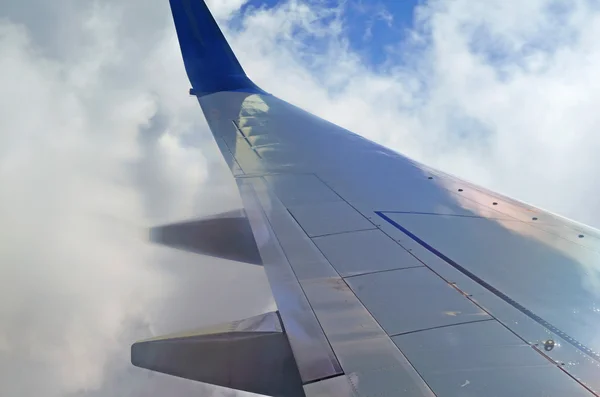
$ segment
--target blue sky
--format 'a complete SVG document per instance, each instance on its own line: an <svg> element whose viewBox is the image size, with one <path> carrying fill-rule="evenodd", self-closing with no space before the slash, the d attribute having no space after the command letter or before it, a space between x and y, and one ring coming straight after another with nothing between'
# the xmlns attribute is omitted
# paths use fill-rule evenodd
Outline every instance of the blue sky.
<svg viewBox="0 0 600 397"><path fill-rule="evenodd" d="M397 47L406 37L408 30L412 27L415 8L418 4L424 2L417 0L347 0L343 2L335 0L311 0L310 2L317 4L325 4L332 7L343 7L343 13L342 18L346 37L352 50L359 54L365 63L375 68L385 63L388 58L389 47ZM250 0L242 8L237 17L244 14L250 8L261 7L271 9L282 3L280 0Z"/></svg>
<svg viewBox="0 0 600 397"><path fill-rule="evenodd" d="M349 1L347 8L345 20L351 45L353 49L360 53L365 61L377 66L387 59L386 48L392 46L396 47L405 38L407 30L412 27L414 9L417 4L416 0L385 0L372 2L365 0Z"/></svg>

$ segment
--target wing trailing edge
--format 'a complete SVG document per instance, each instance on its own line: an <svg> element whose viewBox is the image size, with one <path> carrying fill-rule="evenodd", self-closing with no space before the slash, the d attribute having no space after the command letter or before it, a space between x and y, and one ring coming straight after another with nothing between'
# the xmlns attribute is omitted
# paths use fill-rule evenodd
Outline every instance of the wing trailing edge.
<svg viewBox="0 0 600 397"><path fill-rule="evenodd" d="M282 327L278 312L271 312L247 319L228 323L198 331L155 338L133 344L131 350L131 361L135 366L183 378L254 393L273 396L296 397L305 396L297 366L286 335Z"/></svg>
<svg viewBox="0 0 600 397"><path fill-rule="evenodd" d="M257 265L262 265L262 261L249 223L243 211L232 211L207 218L155 227L150 230L150 241L162 245L210 256Z"/></svg>

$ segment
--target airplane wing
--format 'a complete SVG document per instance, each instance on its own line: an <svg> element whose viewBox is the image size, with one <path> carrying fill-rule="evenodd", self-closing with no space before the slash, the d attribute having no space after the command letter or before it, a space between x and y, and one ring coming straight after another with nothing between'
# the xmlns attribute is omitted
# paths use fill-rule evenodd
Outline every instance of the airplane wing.
<svg viewBox="0 0 600 397"><path fill-rule="evenodd" d="M260 89L246 75L202 0L169 0L187 73L212 133L237 182L245 208L241 211L181 224L154 228L150 236L159 243L264 266L277 304L277 312L201 330L138 342L131 347L134 365L190 379L267 395L298 396L587 396L600 394L600 367L599 237L598 231L487 190L421 164L289 104Z"/></svg>

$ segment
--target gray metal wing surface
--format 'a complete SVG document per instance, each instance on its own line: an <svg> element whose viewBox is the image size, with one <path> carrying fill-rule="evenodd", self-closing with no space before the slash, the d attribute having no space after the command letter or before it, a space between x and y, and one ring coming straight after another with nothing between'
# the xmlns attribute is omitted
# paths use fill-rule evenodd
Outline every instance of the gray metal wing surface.
<svg viewBox="0 0 600 397"><path fill-rule="evenodd" d="M277 303L277 312L204 332L139 342L132 349L133 364L188 378L269 395L344 396L591 396L600 393L599 233L595 230L489 191L427 167L291 105L261 90L247 78L203 2L195 0L170 0L185 63L192 86L217 143L236 180L245 209L228 222L212 240L228 240L227 228L246 231L233 235L252 242L251 249L235 241L235 255L257 263L256 246ZM226 256L227 243L207 253ZM197 225L215 225L215 220Z"/></svg>

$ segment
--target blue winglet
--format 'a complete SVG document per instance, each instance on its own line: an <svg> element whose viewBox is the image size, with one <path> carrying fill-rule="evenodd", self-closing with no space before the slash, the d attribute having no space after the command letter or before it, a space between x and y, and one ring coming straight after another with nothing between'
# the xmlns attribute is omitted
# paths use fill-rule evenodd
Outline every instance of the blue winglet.
<svg viewBox="0 0 600 397"><path fill-rule="evenodd" d="M250 80L246 75L205 3L204 0L169 0L187 74L193 88L189 91L194 95L200 96L222 91L241 91L265 94L266 93Z"/></svg>

